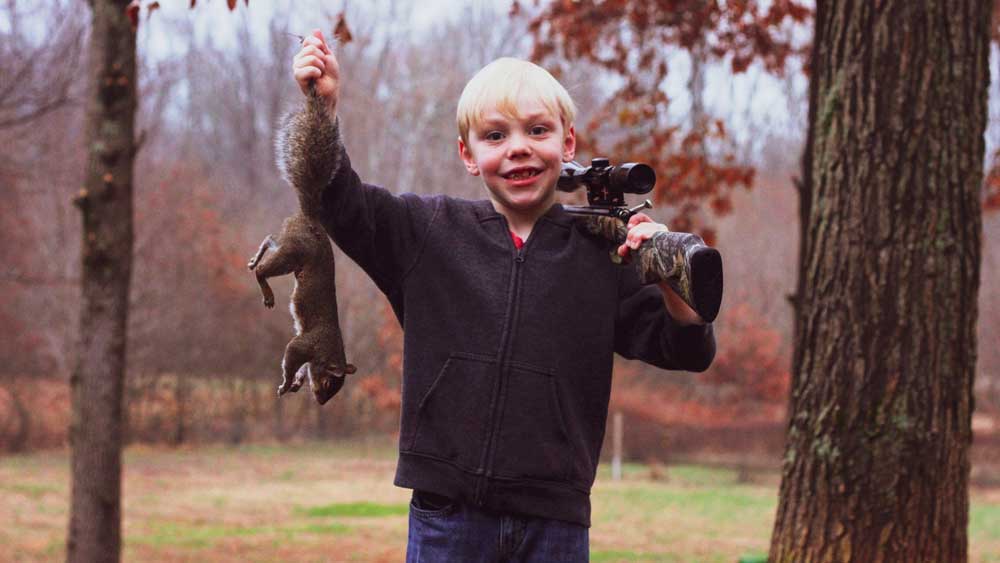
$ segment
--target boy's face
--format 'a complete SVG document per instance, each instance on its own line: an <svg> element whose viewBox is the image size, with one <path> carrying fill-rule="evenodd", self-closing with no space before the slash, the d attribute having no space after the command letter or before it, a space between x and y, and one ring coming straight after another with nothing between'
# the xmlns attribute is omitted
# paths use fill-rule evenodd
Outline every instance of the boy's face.
<svg viewBox="0 0 1000 563"><path fill-rule="evenodd" d="M573 160L575 152L575 132L572 126L565 130L559 117L550 111L538 99L518 102L519 117L511 118L493 108L484 113L481 120L470 127L467 144L459 139L459 152L470 174L482 177L494 203L500 213L512 212L518 214L539 215L547 210L555 200L555 187L562 169L562 163Z"/></svg>

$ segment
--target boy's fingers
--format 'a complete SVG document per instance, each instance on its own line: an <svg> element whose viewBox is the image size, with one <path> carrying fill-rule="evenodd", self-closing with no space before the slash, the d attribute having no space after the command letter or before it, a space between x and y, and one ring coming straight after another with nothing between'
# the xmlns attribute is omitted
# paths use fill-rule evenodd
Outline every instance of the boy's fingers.
<svg viewBox="0 0 1000 563"><path fill-rule="evenodd" d="M298 81L303 81L312 78L318 78L322 76L322 71L315 67L305 67L295 70L294 74L294 78Z"/></svg>
<svg viewBox="0 0 1000 563"><path fill-rule="evenodd" d="M631 254L630 256L629 250L627 246L623 244L618 249L618 254L622 259L623 263L630 263L631 259Z"/></svg>
<svg viewBox="0 0 1000 563"><path fill-rule="evenodd" d="M639 212L631 216L628 224L629 228L630 228L640 223L647 222L652 222L652 219L647 215L643 213Z"/></svg>
<svg viewBox="0 0 1000 563"><path fill-rule="evenodd" d="M320 47L314 44L310 43L304 45L297 55L298 56L313 55L319 57L325 56L325 54Z"/></svg>
<svg viewBox="0 0 1000 563"><path fill-rule="evenodd" d="M633 249L637 249L646 240L651 238L654 233L660 230L659 225L653 222L647 217L645 221L640 221L640 223L649 223L648 227L636 225L629 229L626 238L626 244Z"/></svg>
<svg viewBox="0 0 1000 563"><path fill-rule="evenodd" d="M308 36L303 42L303 47L312 47L322 53L327 53L329 52L325 44L322 39L315 36Z"/></svg>
<svg viewBox="0 0 1000 563"><path fill-rule="evenodd" d="M311 68L319 68L319 66L314 64L310 64L310 62L303 58L294 62L292 67L294 72Z"/></svg>
<svg viewBox="0 0 1000 563"><path fill-rule="evenodd" d="M333 55L326 55L321 58L324 63L324 69L325 73L330 75L335 78L339 78L339 67L338 63L336 59Z"/></svg>
<svg viewBox="0 0 1000 563"><path fill-rule="evenodd" d="M319 40L319 47L327 54L331 53L327 45L322 33L321 29L314 29L311 35Z"/></svg>
<svg viewBox="0 0 1000 563"><path fill-rule="evenodd" d="M630 244L641 238L643 229L639 228L636 226L632 226L629 230L626 236L626 242Z"/></svg>
<svg viewBox="0 0 1000 563"><path fill-rule="evenodd" d="M319 68L321 71L326 69L326 64L321 58L314 55L305 55L300 61L300 66L305 67L314 67Z"/></svg>

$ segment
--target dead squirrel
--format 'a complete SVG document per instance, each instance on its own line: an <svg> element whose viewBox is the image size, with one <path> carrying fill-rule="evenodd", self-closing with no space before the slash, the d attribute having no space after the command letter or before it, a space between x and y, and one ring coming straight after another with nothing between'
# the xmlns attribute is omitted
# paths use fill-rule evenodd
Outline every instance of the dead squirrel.
<svg viewBox="0 0 1000 563"><path fill-rule="evenodd" d="M283 380L277 395L298 391L307 376L317 401L322 405L335 395L343 386L345 375L356 373L356 366L347 363L336 301L334 257L330 241L319 219L323 191L340 167L339 129L330 117L329 111L311 89L305 108L286 116L276 140L276 159L283 178L297 190L301 211L285 220L279 236L268 235L247 266L254 271L262 292L264 305L269 308L274 307L274 295L266 279L291 273L295 274L295 287L291 297L290 309L295 323L296 336L287 344L282 362ZM330 155L329 158L308 158L308 155Z"/></svg>

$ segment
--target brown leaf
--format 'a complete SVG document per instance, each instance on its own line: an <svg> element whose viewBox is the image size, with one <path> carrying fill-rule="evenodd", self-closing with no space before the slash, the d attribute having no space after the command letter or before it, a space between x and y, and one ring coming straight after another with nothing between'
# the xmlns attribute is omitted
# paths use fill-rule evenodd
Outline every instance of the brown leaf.
<svg viewBox="0 0 1000 563"><path fill-rule="evenodd" d="M729 197L718 197L710 200L710 205L717 216L724 216L728 214L732 211L732 203Z"/></svg>
<svg viewBox="0 0 1000 563"><path fill-rule="evenodd" d="M343 11L337 16L337 20L334 28L333 35L341 44L345 44L351 42L353 38L346 21L345 12Z"/></svg>
<svg viewBox="0 0 1000 563"><path fill-rule="evenodd" d="M147 18L149 18L154 11L160 8L160 2L156 1L154 1L147 6Z"/></svg>
<svg viewBox="0 0 1000 563"><path fill-rule="evenodd" d="M717 237L715 231L715 230L709 227L703 227L701 230L701 236L705 243L710 246L715 246Z"/></svg>
<svg viewBox="0 0 1000 563"><path fill-rule="evenodd" d="M196 5L196 0L191 0L189 9L194 9Z"/></svg>
<svg viewBox="0 0 1000 563"><path fill-rule="evenodd" d="M125 7L125 13L130 22L133 33L137 31L139 20L140 5L139 0L133 0Z"/></svg>
<svg viewBox="0 0 1000 563"><path fill-rule="evenodd" d="M721 119L716 119L714 124L715 124L717 135L723 138L727 137L726 130L724 123Z"/></svg>
<svg viewBox="0 0 1000 563"><path fill-rule="evenodd" d="M237 4L237 0L227 0L228 8L229 6L230 11L234 10Z"/></svg>

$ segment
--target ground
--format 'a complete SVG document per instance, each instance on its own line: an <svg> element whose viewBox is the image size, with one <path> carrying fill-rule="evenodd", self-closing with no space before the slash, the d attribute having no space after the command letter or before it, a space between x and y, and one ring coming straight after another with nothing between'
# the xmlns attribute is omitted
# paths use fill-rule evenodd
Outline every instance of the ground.
<svg viewBox="0 0 1000 563"><path fill-rule="evenodd" d="M124 510L124 561L402 561L405 551L409 492L391 485L395 461L392 446L381 440L346 443L302 443L291 445L209 446L175 449L131 447L125 453ZM593 526L591 530L591 558L593 562L671 561L728 562L756 559L766 552L777 499L777 474L756 474L752 483L738 483L736 471L689 465L652 469L642 465L626 465L622 481L611 481L609 468L601 466L593 494ZM64 450L0 458L0 550L0 561L62 561L64 557L69 488L68 455ZM970 534L971 562L1000 562L1000 489L972 490Z"/></svg>

